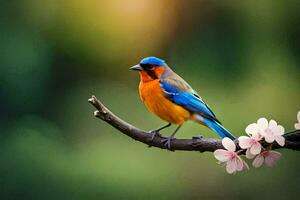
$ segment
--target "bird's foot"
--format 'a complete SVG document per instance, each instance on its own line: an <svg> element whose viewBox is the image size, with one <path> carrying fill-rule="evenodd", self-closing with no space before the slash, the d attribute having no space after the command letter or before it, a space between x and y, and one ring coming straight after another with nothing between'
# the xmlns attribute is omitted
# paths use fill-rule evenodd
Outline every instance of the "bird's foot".
<svg viewBox="0 0 300 200"><path fill-rule="evenodd" d="M148 132L150 133L148 134L151 134L151 140L150 141L152 142L156 136L160 136L161 138L161 136L158 130L153 130ZM153 146L152 145L148 145L149 148Z"/></svg>
<svg viewBox="0 0 300 200"><path fill-rule="evenodd" d="M153 130L148 132L150 133L148 134L151 134L151 141L153 141L156 136L161 136L158 130Z"/></svg>
<svg viewBox="0 0 300 200"><path fill-rule="evenodd" d="M161 141L167 149L171 150L171 140L175 139L171 137L167 137L169 138L165 138L161 140Z"/></svg>

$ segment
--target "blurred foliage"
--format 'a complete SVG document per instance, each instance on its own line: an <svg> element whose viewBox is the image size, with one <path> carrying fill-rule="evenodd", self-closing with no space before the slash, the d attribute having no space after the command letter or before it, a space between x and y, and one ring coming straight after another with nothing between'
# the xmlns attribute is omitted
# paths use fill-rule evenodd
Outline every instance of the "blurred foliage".
<svg viewBox="0 0 300 200"><path fill-rule="evenodd" d="M118 133L108 125L92 117L93 108L86 101L93 94L97 95L110 109L131 123L148 131L164 123L147 111L140 101L137 93L138 75L127 70L143 57L154 55L162 58L190 83L210 105L225 126L237 135L243 134L245 126L262 116L276 120L288 130L292 130L300 104L300 37L300 2L295 0L236 1L198 0L183 1L175 0L88 0L2 0L0 4L0 159L0 199L16 199L214 199L296 199L300 194L299 153L283 150L283 158L274 169L263 168L230 176L216 162L211 153L168 152L146 146ZM189 138L200 133L207 137L217 137L211 131L192 123L187 123L177 137ZM169 135L170 129L164 132Z"/></svg>

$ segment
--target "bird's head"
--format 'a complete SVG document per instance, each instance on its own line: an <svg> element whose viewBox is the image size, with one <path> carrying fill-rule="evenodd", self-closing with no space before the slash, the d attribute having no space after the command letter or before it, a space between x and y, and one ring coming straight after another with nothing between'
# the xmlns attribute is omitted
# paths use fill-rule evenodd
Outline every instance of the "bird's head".
<svg viewBox="0 0 300 200"><path fill-rule="evenodd" d="M140 63L130 68L132 70L134 70L139 71L141 79L144 82L155 80L155 79L159 79L160 77L165 71L168 68L164 60L160 59L156 57L146 57L140 61Z"/></svg>

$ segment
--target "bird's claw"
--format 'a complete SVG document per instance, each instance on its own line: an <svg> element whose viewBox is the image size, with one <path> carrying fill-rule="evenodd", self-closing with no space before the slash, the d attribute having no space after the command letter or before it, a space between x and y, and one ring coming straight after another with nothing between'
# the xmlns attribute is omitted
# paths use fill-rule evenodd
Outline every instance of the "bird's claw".
<svg viewBox="0 0 300 200"><path fill-rule="evenodd" d="M161 136L159 132L160 131L154 130L150 131L149 130L149 134L151 134L151 140L149 141L153 141L156 136ZM152 145L148 145L149 148L153 146Z"/></svg>
<svg viewBox="0 0 300 200"><path fill-rule="evenodd" d="M161 140L161 141L167 149L171 150L171 140L175 138L173 138L167 137L169 138L165 138Z"/></svg>
<svg viewBox="0 0 300 200"><path fill-rule="evenodd" d="M156 136L161 136L159 132L160 131L154 130L150 131L149 130L149 134L151 134L151 141L153 141Z"/></svg>

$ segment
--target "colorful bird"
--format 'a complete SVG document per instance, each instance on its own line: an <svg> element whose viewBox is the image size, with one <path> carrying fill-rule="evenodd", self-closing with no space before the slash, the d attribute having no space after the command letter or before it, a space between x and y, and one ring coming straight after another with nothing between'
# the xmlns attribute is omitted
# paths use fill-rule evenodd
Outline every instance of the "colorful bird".
<svg viewBox="0 0 300 200"><path fill-rule="evenodd" d="M202 99L191 87L191 86L172 70L165 62L165 61L156 57L147 57L142 59L139 64L132 67L130 69L139 71L140 77L139 92L141 99L149 110L168 123L167 125L149 132L152 134L152 139L162 130L174 124L178 125L174 132L166 139L163 141L167 148L171 149L171 141L177 132L187 120L192 120L206 126L217 133L221 138L228 137L232 139L237 139L228 130L224 128L206 103Z"/></svg>

